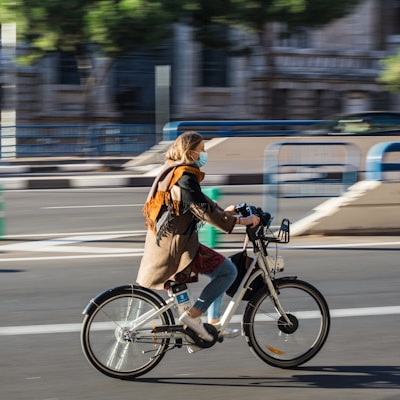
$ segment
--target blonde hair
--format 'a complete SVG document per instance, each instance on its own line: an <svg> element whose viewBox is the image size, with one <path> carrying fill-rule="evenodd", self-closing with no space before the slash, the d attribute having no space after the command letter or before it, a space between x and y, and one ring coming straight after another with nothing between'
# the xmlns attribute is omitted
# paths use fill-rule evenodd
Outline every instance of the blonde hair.
<svg viewBox="0 0 400 400"><path fill-rule="evenodd" d="M202 136L198 133L194 131L186 131L177 137L175 141L168 150L166 154L166 159L171 161L180 162L186 164L192 164L194 163L193 159L189 156L189 152L193 150L204 140Z"/></svg>

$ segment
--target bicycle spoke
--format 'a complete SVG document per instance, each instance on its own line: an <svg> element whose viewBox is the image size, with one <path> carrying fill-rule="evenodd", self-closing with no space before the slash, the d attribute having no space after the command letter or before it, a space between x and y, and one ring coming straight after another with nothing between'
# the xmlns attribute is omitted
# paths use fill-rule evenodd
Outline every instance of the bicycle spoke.
<svg viewBox="0 0 400 400"><path fill-rule="evenodd" d="M281 283L279 287L279 301L286 314L281 316L276 312L274 304L267 292L261 294L249 304L245 312L244 327L249 346L258 357L271 365L283 368L291 367L300 365L314 357L323 345L328 334L330 321L328 308L324 299L316 289L303 281L295 280Z"/></svg>
<svg viewBox="0 0 400 400"><path fill-rule="evenodd" d="M96 368L107 375L121 378L138 376L153 368L162 358L169 343L169 338L155 340L149 327L168 324L169 318L162 313L157 318L152 318L161 306L150 296L139 290L132 293L123 291L110 294L109 298L104 299L92 312L86 315L81 335L82 347L86 356L91 364ZM135 327L141 325L148 326L143 330L136 331ZM147 332L144 340L140 339L140 332ZM151 354L146 354L151 350Z"/></svg>

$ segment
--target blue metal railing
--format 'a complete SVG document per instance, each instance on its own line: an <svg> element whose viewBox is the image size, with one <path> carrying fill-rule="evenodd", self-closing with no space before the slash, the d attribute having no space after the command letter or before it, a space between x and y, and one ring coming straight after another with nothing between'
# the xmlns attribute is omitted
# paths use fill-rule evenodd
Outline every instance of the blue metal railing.
<svg viewBox="0 0 400 400"><path fill-rule="evenodd" d="M301 127L312 125L318 123L324 122L324 120L227 120L223 121L178 121L167 123L163 129L163 140L168 141L172 141L185 130L194 129L204 135L223 136L225 137L246 135L247 136L265 136L269 135L280 136L288 136L298 133Z"/></svg>
<svg viewBox="0 0 400 400"><path fill-rule="evenodd" d="M88 131L90 132L88 142L90 145L91 152L97 155L116 155L120 154L137 155L144 152L156 144L156 140L155 127L151 125L140 124L130 125L120 125L106 124L104 125L94 126Z"/></svg>
<svg viewBox="0 0 400 400"><path fill-rule="evenodd" d="M366 163L366 180L384 180L384 172L395 171L400 171L400 158L398 162L385 162L385 156L389 153L400 152L400 142L381 142L371 147L367 154Z"/></svg>
<svg viewBox="0 0 400 400"><path fill-rule="evenodd" d="M156 142L155 126L147 124L108 124L89 126L78 125L64 126L18 126L0 127L1 141L1 158L18 157L86 156L119 155L135 156L151 148ZM228 120L226 121L181 121L171 122L165 125L163 131L163 139L169 141L173 140L186 129L195 129L205 135L216 137L221 136L227 137L236 136L289 136L298 133L302 127L311 125L323 121L317 120Z"/></svg>
<svg viewBox="0 0 400 400"><path fill-rule="evenodd" d="M151 148L156 142L155 126L147 124L108 124L89 126L78 125L64 126L18 126L0 127L1 141L1 158L26 157L84 156L124 155L135 156ZM163 130L163 139L169 141L173 140L186 129L195 129L204 135L213 136L265 136L269 135L278 136L288 136L298 133L302 127L314 124L323 121L317 120L229 120L225 121L177 121L166 124Z"/></svg>
<svg viewBox="0 0 400 400"><path fill-rule="evenodd" d="M135 156L149 149L154 145L156 140L155 126L147 124L132 124L126 125L111 124L105 125L83 126L79 125L67 126L18 126L0 127L1 141L1 158L16 157L44 157L67 156L95 156L120 155Z"/></svg>

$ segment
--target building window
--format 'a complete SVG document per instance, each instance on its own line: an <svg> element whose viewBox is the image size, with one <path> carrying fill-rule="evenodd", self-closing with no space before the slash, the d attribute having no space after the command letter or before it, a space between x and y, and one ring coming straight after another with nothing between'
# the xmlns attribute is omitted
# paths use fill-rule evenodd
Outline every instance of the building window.
<svg viewBox="0 0 400 400"><path fill-rule="evenodd" d="M58 58L59 62L58 70L59 74L58 73L59 79L59 84L74 85L80 85L80 78L79 71L76 59L74 53L60 53Z"/></svg>
<svg viewBox="0 0 400 400"><path fill-rule="evenodd" d="M394 25L393 23L394 29L394 34L396 35L400 35L400 0L396 0L394 7L393 14L394 12Z"/></svg>
<svg viewBox="0 0 400 400"><path fill-rule="evenodd" d="M371 98L371 109L374 110L390 110L390 93L388 92L373 92L370 94Z"/></svg>
<svg viewBox="0 0 400 400"><path fill-rule="evenodd" d="M289 90L287 89L275 89L273 92L273 100L275 104L275 113L274 118L283 120L288 119L289 115L288 114L288 104Z"/></svg>
<svg viewBox="0 0 400 400"><path fill-rule="evenodd" d="M279 31L277 41L278 45L283 47L300 48L308 48L312 47L310 29L306 27L299 27L294 31L292 32L288 30L287 26L282 24Z"/></svg>
<svg viewBox="0 0 400 400"><path fill-rule="evenodd" d="M148 116L154 111L155 103L155 70L156 66L165 65L171 65L172 61L169 42L164 43L166 44L155 49L149 50L136 51L135 54L122 56L116 59L113 65L113 71L114 81L113 88L115 95L115 100L119 110L123 113L125 121L130 120L134 117L133 113L139 113L142 118L145 112Z"/></svg>
<svg viewBox="0 0 400 400"><path fill-rule="evenodd" d="M206 87L224 87L228 86L228 56L227 51L223 47L219 48L204 45L202 51L202 72L201 70L202 75L201 86ZM212 41L223 43L228 39L228 29L225 27L218 27L216 28L210 28L208 36L210 37Z"/></svg>
<svg viewBox="0 0 400 400"><path fill-rule="evenodd" d="M314 93L314 105L312 115L312 119L324 119L328 118L337 113L341 112L341 104L340 93L330 90L316 90Z"/></svg>

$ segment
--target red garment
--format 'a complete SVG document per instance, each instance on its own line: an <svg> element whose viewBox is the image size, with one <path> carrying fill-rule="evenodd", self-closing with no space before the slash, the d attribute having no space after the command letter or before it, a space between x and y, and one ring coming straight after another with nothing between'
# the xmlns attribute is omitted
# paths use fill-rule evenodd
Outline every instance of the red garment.
<svg viewBox="0 0 400 400"><path fill-rule="evenodd" d="M224 262L225 258L224 256L212 249L207 247L200 243L198 252L193 261L191 265L192 269L192 273L196 275L200 274L209 274L212 272L220 265Z"/></svg>
<svg viewBox="0 0 400 400"><path fill-rule="evenodd" d="M190 265L186 269L181 272L177 273L174 278L175 282L184 283L190 283L197 282L199 273L207 275L211 273L220 265L224 262L225 258L224 256L212 249L200 244L198 251L195 257ZM171 281L167 281L164 286L167 291L170 287Z"/></svg>

